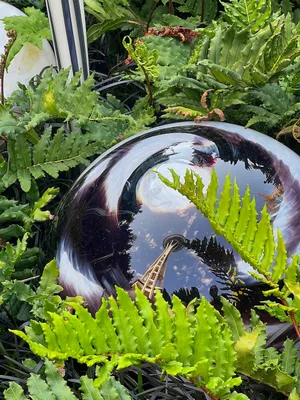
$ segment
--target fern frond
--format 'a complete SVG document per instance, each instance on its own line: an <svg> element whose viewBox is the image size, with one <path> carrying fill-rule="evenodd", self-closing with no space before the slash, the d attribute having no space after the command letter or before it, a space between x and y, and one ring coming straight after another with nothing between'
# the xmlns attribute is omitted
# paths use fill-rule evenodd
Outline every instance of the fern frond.
<svg viewBox="0 0 300 400"><path fill-rule="evenodd" d="M86 11L93 15L98 22L90 27L87 33L87 38L89 43L90 43L96 40L104 33L108 31L116 29L120 27L126 23L130 23L130 20L132 20L133 16L128 9L129 7L129 1L111 0L101 0L97 1L89 0L85 0Z"/></svg>
<svg viewBox="0 0 300 400"><path fill-rule="evenodd" d="M220 2L224 7L225 11L223 14L224 18L231 23L235 23L242 29L249 27L252 33L255 33L268 24L271 20L273 14L272 9L271 0L231 0L230 3Z"/></svg>
<svg viewBox="0 0 300 400"><path fill-rule="evenodd" d="M64 360L71 357L90 366L94 364L101 364L99 376L93 384L99 386L114 368L121 369L144 361L155 363L168 373L177 375L181 374L198 383L200 387L207 387L209 391L221 397L227 395L235 385L240 384L241 380L234 377L235 373L236 354L230 330L226 322L207 300L203 298L196 312L192 307L188 311L176 296L173 297L173 303L171 311L159 292L156 296L157 311L154 310L146 297L140 290L136 287L136 305L123 289L117 288L117 299L103 300L101 307L94 318L79 303L65 302L67 309L60 314L48 312L48 324L33 322L32 327L26 328L26 334L20 331L13 331L24 339L35 353L51 359ZM44 337L37 339L31 328L36 330L38 326ZM72 307L74 314L67 311ZM217 378L219 384L214 387ZM197 381L200 375L202 380ZM67 343L64 337L68 337ZM165 337L161 334L166 332Z"/></svg>
<svg viewBox="0 0 300 400"><path fill-rule="evenodd" d="M79 131L73 131L70 135L66 135L63 129L58 130L56 134L52 137L52 131L48 128L40 139L33 147L28 141L23 133L17 135L15 139L11 138L8 143L8 154L10 162L10 170L2 178L4 183L7 187L13 183L18 179L23 191L28 192L31 187L32 179L39 179L47 174L57 179L60 171L66 171L80 164L87 164L90 156L98 152L102 147L100 142L96 142L90 138L88 134L84 135Z"/></svg>
<svg viewBox="0 0 300 400"><path fill-rule="evenodd" d="M230 190L229 178L226 178L220 201L217 196L218 183L216 174L213 169L210 183L205 196L203 192L203 183L200 177L187 169L183 184L180 180L180 176L171 169L172 180L167 179L158 173L161 180L168 186L178 191L185 196L208 218L215 233L220 234L227 240L246 262L250 264L256 272L249 272L254 278L270 286L270 290L262 292L266 296L275 295L281 302L264 301L262 305L256 307L265 310L282 321L292 322L299 338L300 312L299 308L300 290L300 285L297 281L296 269L299 259L297 255L292 258L291 262L288 262L286 248L280 232L278 230L276 245L269 215L265 205L261 212L261 218L258 222L254 198L251 202L250 189L246 189L241 205L238 187L234 181L233 190ZM283 280L285 286L280 290L279 280ZM235 337L238 334L235 328Z"/></svg>
<svg viewBox="0 0 300 400"><path fill-rule="evenodd" d="M132 60L136 62L137 66L140 70L141 74L144 74L146 79L148 79L155 84L157 81L158 74L157 63L158 54L157 50L150 50L142 40L137 41L133 46L132 40L129 36L125 36L122 42L124 46Z"/></svg>
<svg viewBox="0 0 300 400"><path fill-rule="evenodd" d="M257 33L252 35L248 27L238 31L236 25L226 26L219 24L214 27L206 30L203 36L199 38L198 43L195 47L189 63L190 70L197 73L197 79L205 81L210 88L217 89L228 88L232 87L236 89L261 86L270 81L274 77L284 73L297 58L300 54L299 42L300 38L299 26L293 23L290 15L285 16L281 15L272 21Z"/></svg>
<svg viewBox="0 0 300 400"><path fill-rule="evenodd" d="M168 186L177 190L193 202L196 206L210 221L216 233L221 234L229 241L247 263L248 262L256 271L266 276L270 276L274 260L273 252L269 250L270 243L274 242L273 237L268 235L270 224L270 218L266 211L266 207L264 207L261 213L261 221L257 220L256 216L255 203L251 202L250 191L248 187L240 205L239 197L236 184L233 195L230 194L228 179L227 177L222 195L216 210L215 206L218 201L217 194L218 183L215 171L213 169L211 182L208 188L206 197L202 192L201 187L195 183L201 181L201 178L194 173L187 170L183 184L179 181L179 176L172 170L173 181L168 180L159 174L160 179ZM285 268L286 255L286 249L280 238L279 234L279 241L280 245L277 246L277 253L278 267L273 270L273 274L274 282L277 283ZM252 237L244 240L250 219L252 228L251 233ZM230 204L230 214L228 210ZM282 270L282 264L284 264L284 268ZM224 202L227 204L224 208Z"/></svg>
<svg viewBox="0 0 300 400"><path fill-rule="evenodd" d="M71 357L90 366L97 364L101 365L97 372L98 377L93 383L94 388L102 386L114 368L121 369L145 361L158 365L168 374L185 376L214 397L222 399L230 398L232 389L241 383L241 379L234 376L237 371L265 383L284 393L291 392L296 384L295 348L291 341L286 342L282 357L274 348L265 349L266 337L266 327L257 319L251 331L246 330L242 323L241 315L235 307L226 300L222 298L224 317L222 317L206 299L202 298L197 309L191 304L186 309L175 295L171 310L158 290L156 294L154 311L143 292L136 288L136 304L123 289L117 288L117 298L103 301L100 309L94 319L80 303L64 302L65 309L60 313L48 313L47 323L31 321L31 325L25 328L26 334L20 331L12 331L28 343L32 351L41 356L61 361ZM87 386L93 384L84 377L84 382ZM161 332L167 332L165 337L160 336Z"/></svg>
<svg viewBox="0 0 300 400"><path fill-rule="evenodd" d="M177 2L183 5L181 5L177 7L180 12L192 14L190 15L194 16L201 17L201 21L206 21L204 22L210 23L215 17L217 12L218 6L217 1L215 0L210 0L205 2L204 12L203 16L202 13L203 7L202 0L189 0L185 1L175 1L175 3Z"/></svg>
<svg viewBox="0 0 300 400"><path fill-rule="evenodd" d="M30 204L20 204L15 200L10 200L4 196L0 196L0 222L4 227L0 229L0 238L5 241L22 236L27 232L30 232L32 225L37 221L44 221L52 218L50 212L42 209L59 193L59 189L52 188L48 188L44 193L40 199L31 206Z"/></svg>
<svg viewBox="0 0 300 400"><path fill-rule="evenodd" d="M259 101L260 105L255 106L251 105L243 106L243 110L248 111L254 115L248 122L247 127L251 126L259 122L266 122L270 127L278 125L280 126L289 124L292 119L300 110L300 104L297 100L296 96L283 90L278 84L273 83L271 84L266 84L258 90L254 90L249 93L251 97L254 101Z"/></svg>
<svg viewBox="0 0 300 400"><path fill-rule="evenodd" d="M45 359L45 380L40 377L39 375L32 373L27 381L28 393L30 397L35 400L53 400L57 399L74 400L78 399L67 384L67 382L61 375L59 371L51 361ZM81 400L130 400L130 397L127 391L114 377L110 377L108 381L104 383L100 390L93 386L94 381L86 376L80 377L81 386L79 389L82 393ZM14 382L10 382L10 385L8 389L4 391L4 400L22 400L27 398L21 386Z"/></svg>
<svg viewBox="0 0 300 400"><path fill-rule="evenodd" d="M86 121L90 118L99 117L98 106L98 94L91 90L94 84L93 76L89 76L80 86L79 83L81 76L81 70L68 82L70 69L62 70L55 74L51 67L45 73L37 85L28 87L25 93L29 101L30 111L26 113L20 118L20 122L29 130L44 122L50 118L60 118L68 121L72 119L76 119L80 121Z"/></svg>

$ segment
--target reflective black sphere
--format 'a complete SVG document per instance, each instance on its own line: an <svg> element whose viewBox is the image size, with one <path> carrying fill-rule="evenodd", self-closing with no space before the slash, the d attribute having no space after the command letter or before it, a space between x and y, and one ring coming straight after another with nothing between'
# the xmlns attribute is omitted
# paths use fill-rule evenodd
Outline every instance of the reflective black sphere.
<svg viewBox="0 0 300 400"><path fill-rule="evenodd" d="M218 307L220 294L236 301L245 316L251 307L259 302L262 289L257 290L258 284L248 273L249 267L223 238L215 235L207 219L185 198L162 183L154 170L168 177L170 168L183 175L188 167L202 176L204 184L209 185L212 167L216 170L221 188L227 174L236 177L242 196L248 184L256 200L258 210L266 203L275 228L281 228L290 255L299 251L300 215L300 158L288 148L271 138L255 131L226 123L211 122L198 124L188 122L168 125L150 130L122 142L102 155L81 175L67 196L59 216L59 231L60 237L57 259L60 270L60 283L68 295L82 295L88 303L90 310L95 311L99 306L101 297L113 294L115 284L132 292L132 284L142 279L147 270L162 253L175 234L177 242L177 251L170 252L166 265L165 276L160 276L166 298L175 293L186 303L196 296L204 295Z"/></svg>

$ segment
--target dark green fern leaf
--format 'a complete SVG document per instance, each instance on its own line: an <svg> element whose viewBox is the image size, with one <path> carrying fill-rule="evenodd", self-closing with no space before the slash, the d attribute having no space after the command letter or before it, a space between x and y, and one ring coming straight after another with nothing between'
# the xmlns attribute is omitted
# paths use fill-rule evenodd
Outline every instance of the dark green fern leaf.
<svg viewBox="0 0 300 400"><path fill-rule="evenodd" d="M71 134L66 135L63 129L58 130L56 134L52 135L51 129L47 129L39 141L33 147L25 137L23 133L17 135L15 139L10 139L8 143L8 153L10 170L6 173L2 179L7 188L18 179L24 192L28 192L31 187L31 183L32 179L38 179L48 174L56 179L61 171L66 171L80 164L87 164L89 157L99 152L102 148L102 142L96 142L90 138L88 134L84 135L79 131L74 130Z"/></svg>
<svg viewBox="0 0 300 400"><path fill-rule="evenodd" d="M224 7L225 11L223 14L224 18L231 23L235 23L243 29L249 27L252 33L256 32L268 24L272 19L272 11L271 0L230 0L230 3L222 2L221 3Z"/></svg>

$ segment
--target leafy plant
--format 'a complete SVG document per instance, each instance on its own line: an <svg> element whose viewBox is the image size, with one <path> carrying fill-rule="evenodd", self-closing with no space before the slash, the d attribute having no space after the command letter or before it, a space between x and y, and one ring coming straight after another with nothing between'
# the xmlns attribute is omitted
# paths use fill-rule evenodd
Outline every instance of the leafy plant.
<svg viewBox="0 0 300 400"><path fill-rule="evenodd" d="M79 86L81 74L80 71L68 82L70 72L70 68L62 70L55 74L53 69L49 68L44 74L36 86L31 85L26 90L24 94L28 100L29 110L24 112L18 119L19 125L23 124L27 131L50 119L61 119L65 121L76 120L82 122L92 118L98 117L98 94L92 91L94 83L93 76L90 76ZM84 103L81 99L85 99Z"/></svg>
<svg viewBox="0 0 300 400"><path fill-rule="evenodd" d="M130 6L129 1L125 0L85 0L86 10L88 12L94 16L98 22L90 27L87 33L87 37L89 42L91 42L97 39L104 33L108 31L116 29L120 27L126 23L132 25L137 25L145 29L145 26L138 16Z"/></svg>
<svg viewBox="0 0 300 400"><path fill-rule="evenodd" d="M59 129L56 134L52 137L52 130L48 129L44 133L42 137L36 144L32 145L26 138L23 132L9 138L8 143L9 171L2 177L3 181L7 187L13 184L18 179L23 191L27 192L31 189L32 179L38 179L48 174L53 177L58 177L60 171L67 171L77 165L88 163L88 157L98 152L101 148L101 143L97 142L91 141L88 135L83 135L78 131L74 131L70 134L66 135L64 129Z"/></svg>
<svg viewBox="0 0 300 400"><path fill-rule="evenodd" d="M72 302L66 303L75 310L75 315L65 310L60 316L50 313L51 325L44 324L32 325L27 331L27 335L19 331L14 331L28 342L32 350L41 356L48 356L60 361L72 357L90 366L96 363L104 363L103 367L99 369L98 377L94 382L96 387L101 386L115 367L119 369L138 363L142 360L160 365L167 373L185 375L208 393L212 393L221 398L228 398L231 388L241 383L241 379L234 376L236 355L234 350L230 331L225 322L215 309L203 298L196 314L187 314L186 310L177 297L173 296L173 303L171 316L168 310L168 305L163 299L161 294L157 291L156 298L156 313L152 308L149 302L140 290L136 289L136 306L132 301L127 293L121 289L117 289L118 296L117 301L111 298L107 301L103 300L101 307L94 318L81 306ZM68 345L63 338L67 331L70 339ZM37 344L34 337L38 331L41 340ZM203 333L201 321L206 325L207 329ZM247 397L239 395L240 400ZM112 313L112 320L108 313Z"/></svg>
<svg viewBox="0 0 300 400"><path fill-rule="evenodd" d="M244 106L244 111L249 111L254 115L248 122L247 126L250 126L260 122L266 122L270 127L278 125L281 126L289 122L294 115L300 111L300 104L297 100L297 97L291 93L286 93L278 84L272 83L274 84L268 84L262 87L258 90L251 91L250 94L254 99L259 101L259 105L248 105Z"/></svg>
<svg viewBox="0 0 300 400"><path fill-rule="evenodd" d="M155 310L139 292L135 304L120 288L117 300L106 299L94 319L88 312L82 298L62 300L59 295L62 289L57 283L58 270L53 260L42 271L43 255L47 251L49 224L37 224L52 219L56 209L47 203L57 194L57 186L64 193L74 177L69 170L124 138L141 131L157 121L157 117L201 119L216 110L230 122L256 124L260 130L274 135L292 133L299 141L299 24L298 0L268 1L164 0L160 1L118 0L85 0L92 69L96 68L96 74L79 86L79 73L69 82L69 71L56 72L50 69L7 99L0 111L0 230L1 352L6 356L1 365L0 388L7 388L7 380L15 381L5 393L6 398L115 398L129 398L114 381L102 384L115 368L125 368L115 374L131 388L135 380L139 398L150 398L153 392L142 386L140 371L146 361L153 362L148 384L153 385L153 372L164 371L161 380L166 390L163 396L189 398L184 389L194 384L208 393L211 399L247 399L240 391L258 400L282 397L273 393L266 398L251 380L266 384L293 400L299 400L299 359L294 341L288 339L281 350L266 346L266 328L252 309L250 326L245 327L237 310L223 298L222 317L204 300L191 302L186 309L175 296L171 309L158 292ZM288 262L280 233L275 241L266 210L258 223L255 204L247 190L241 205L237 187L227 178L220 200L216 198L216 180L214 176L209 197L202 194L207 216L215 228L254 266L253 276L268 286L266 302L259 306L299 330L299 282L297 257ZM43 38L50 39L48 21L39 10L29 9L29 16L6 19L6 28L16 30L18 40L9 55L9 62L26 41L41 47ZM19 339L7 332L8 327L20 330L19 324L34 317L23 336L36 353L56 361L58 368L46 360L46 374L39 359ZM170 182L198 204L201 193L194 175L182 184ZM171 392L170 380L175 380L166 373L184 377L179 392ZM32 3L42 8L43 0L14 0L20 7ZM57 371L63 372L62 363L69 357L64 367L68 378L64 380ZM246 225L253 227L250 237L242 232ZM91 367L78 366L72 358ZM33 374L25 387L26 377L34 370ZM52 248L47 255L47 261L53 257ZM123 63L126 49L129 55ZM111 65L112 57L118 65Z"/></svg>
<svg viewBox="0 0 300 400"><path fill-rule="evenodd" d="M272 295L278 298L279 302L265 300L263 306L257 307L265 310L282 321L292 323L299 339L300 312L299 293L300 284L297 275L299 256L295 255L289 263L286 248L280 231L277 232L277 241L275 239L266 204L261 212L261 218L258 222L255 199L251 199L249 186L242 200L241 206L239 189L235 181L231 183L229 174L226 178L219 201L217 197L218 182L216 174L213 169L211 182L205 196L203 192L204 185L200 177L196 174L187 170L182 184L179 176L171 169L173 180L170 181L159 174L160 179L168 186L179 191L183 195L187 197L209 220L215 232L222 235L228 241L244 260L254 268L255 272L249 272L254 278L268 285L270 289L263 292L266 297ZM284 284L282 288L280 284L281 280Z"/></svg>
<svg viewBox="0 0 300 400"><path fill-rule="evenodd" d="M149 97L150 105L153 101L153 98L151 84L157 84L158 70L156 66L157 60L158 55L156 50L149 50L143 41L140 40L135 43L135 46L132 45L132 41L130 37L126 36L123 40L123 44L128 52L130 59L134 61L141 72L144 76Z"/></svg>
<svg viewBox="0 0 300 400"><path fill-rule="evenodd" d="M176 7L180 12L184 13L188 13L195 17L201 17L201 22L211 22L214 18L216 16L218 5L217 1L213 0L191 0L187 1L179 0L174 1ZM180 4L178 7L176 3Z"/></svg>
<svg viewBox="0 0 300 400"><path fill-rule="evenodd" d="M28 204L20 204L15 200L9 200L4 196L0 196L0 223L7 226L0 229L0 237L2 241L10 240L12 238L17 238L24 235L26 232L30 232L33 224L39 222L49 220L53 217L49 211L44 211L43 209L58 193L60 189L48 188L44 193L41 198L32 205Z"/></svg>
<svg viewBox="0 0 300 400"><path fill-rule="evenodd" d="M84 400L115 400L119 399L124 400L131 399L124 387L112 377L108 381L104 383L101 389L96 389L93 385L93 380L84 375L80 379L81 385L79 389L82 393L79 397L75 396L69 387L59 371L49 360L45 360L45 372L46 378L44 381L38 374L31 374L30 378L27 381L28 390L31 400L38 400L47 398L55 400L55 399L59 400L63 398L71 400L81 399ZM21 386L15 382L11 382L9 388L4 393L4 398L7 400L17 399L22 400L28 399Z"/></svg>
<svg viewBox="0 0 300 400"><path fill-rule="evenodd" d="M136 304L123 289L117 288L117 299L110 298L102 301L102 305L94 318L79 303L65 302L69 308L59 314L49 312L48 324L32 322L30 327L26 328L26 334L20 331L12 331L28 343L32 351L40 356L54 359L59 363L71 357L90 366L99 363L103 365L98 371L98 377L94 382L95 387L101 386L114 368L121 369L144 361L156 364L169 374L185 376L214 399L247 399L245 395L229 392L233 387L241 384L241 378L235 377L235 371L250 376L285 393L292 391L297 382L296 350L292 341L287 339L282 357L275 349L265 349L266 337L266 328L254 313L251 332L245 329L239 312L226 299L222 299L224 318L210 305L206 299L202 298L198 307L194 300L186 309L174 294L171 310L159 291L156 292L155 311L140 290L136 289ZM70 340L65 341L66 334Z"/></svg>
<svg viewBox="0 0 300 400"><path fill-rule="evenodd" d="M229 3L225 2L220 2L224 7L225 12L223 14L224 19L225 19L232 24L235 23L242 29L249 27L251 32L254 33L258 31L267 25L271 20L273 15L272 10L271 0L261 0L257 1L253 0L231 0Z"/></svg>
<svg viewBox="0 0 300 400"><path fill-rule="evenodd" d="M206 35L202 36L195 48L194 52L189 63L193 70L197 72L197 79L202 80L207 84L207 89L220 89L228 87L233 87L237 89L245 88L249 86L259 86L273 79L279 75L284 73L287 68L299 55L299 26L295 26L292 21L289 15L287 17L281 16L277 18L253 36L248 28L238 31L235 25L229 26L218 24L212 32L208 31Z"/></svg>

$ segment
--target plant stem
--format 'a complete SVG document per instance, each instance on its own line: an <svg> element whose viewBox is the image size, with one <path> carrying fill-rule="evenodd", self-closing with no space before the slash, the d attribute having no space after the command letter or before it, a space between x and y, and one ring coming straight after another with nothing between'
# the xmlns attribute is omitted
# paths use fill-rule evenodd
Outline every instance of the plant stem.
<svg viewBox="0 0 300 400"><path fill-rule="evenodd" d="M205 386L200 386L200 389L204 392L209 396L211 400L219 400L219 398L214 396L214 395L211 394Z"/></svg>
<svg viewBox="0 0 300 400"><path fill-rule="evenodd" d="M151 11L149 15L148 21L147 22L146 30L148 33L149 28L152 18L154 12L157 7L158 3L157 1L154 1Z"/></svg>
<svg viewBox="0 0 300 400"><path fill-rule="evenodd" d="M288 313L291 319L293 326L298 337L299 340L300 338L300 332L299 327L296 321L295 316L293 311L289 311ZM286 300L282 297L280 297L278 296L284 306L288 307L289 305ZM270 282L272 282L271 278L268 276L264 275L265 279L269 281Z"/></svg>
<svg viewBox="0 0 300 400"><path fill-rule="evenodd" d="M138 23L143 29L146 34L147 31L146 26L144 25L142 21L139 17L131 7L126 8L128 9L128 10L134 17Z"/></svg>
<svg viewBox="0 0 300 400"><path fill-rule="evenodd" d="M202 4L201 15L201 23L205 22L204 21L205 6L205 0L202 0Z"/></svg>
<svg viewBox="0 0 300 400"><path fill-rule="evenodd" d="M291 311L290 310L289 315L292 321L292 323L298 337L299 340L300 338L300 332L299 327L296 321L295 316L293 311ZM285 299L281 299L281 300L283 304L284 305L288 307L289 306Z"/></svg>
<svg viewBox="0 0 300 400"><path fill-rule="evenodd" d="M169 13L173 15L175 14L175 10L173 4L173 0L169 0Z"/></svg>
<svg viewBox="0 0 300 400"><path fill-rule="evenodd" d="M1 84L0 88L1 96L1 104L4 104L4 99L5 101L4 94L4 79L5 71L7 60L10 50L14 43L16 39L16 32L14 31L7 31L7 36L9 39L8 43L5 45L4 49L4 53L1 55L0 60L0 80Z"/></svg>
<svg viewBox="0 0 300 400"><path fill-rule="evenodd" d="M145 76L146 83L149 96L149 102L151 106L153 102L153 97L152 93L151 84L149 77L144 67L142 65L140 66L143 71L143 72Z"/></svg>

